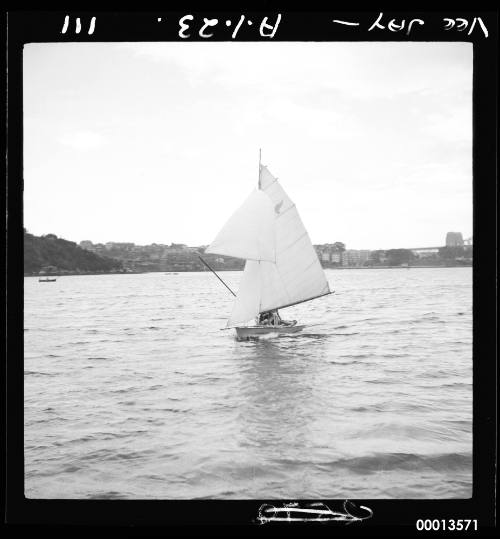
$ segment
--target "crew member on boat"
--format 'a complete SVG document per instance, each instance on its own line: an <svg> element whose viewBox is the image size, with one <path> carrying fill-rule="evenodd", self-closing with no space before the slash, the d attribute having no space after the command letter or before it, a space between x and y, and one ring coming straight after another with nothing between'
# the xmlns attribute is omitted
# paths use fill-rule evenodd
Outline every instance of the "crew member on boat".
<svg viewBox="0 0 500 539"><path fill-rule="evenodd" d="M258 325L269 326L294 326L297 322L296 320L290 321L283 320L280 316L277 309L260 314L257 321Z"/></svg>

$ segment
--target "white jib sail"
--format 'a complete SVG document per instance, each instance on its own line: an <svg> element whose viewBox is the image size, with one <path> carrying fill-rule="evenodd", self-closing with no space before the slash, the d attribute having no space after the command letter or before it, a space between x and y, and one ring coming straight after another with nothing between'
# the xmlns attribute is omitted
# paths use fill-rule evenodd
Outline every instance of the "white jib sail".
<svg viewBox="0 0 500 539"><path fill-rule="evenodd" d="M259 184L262 191L271 199L274 210L276 234L276 263L266 261L256 262L252 260L247 261L231 316L228 321L228 326L247 322L262 312L292 305L328 294L330 290L326 276L305 228L294 204L282 188L277 180L265 166L261 166Z"/></svg>
<svg viewBox="0 0 500 539"><path fill-rule="evenodd" d="M274 262L276 258L275 239L275 216L272 203L268 196L262 190L254 190L239 209L234 213L223 227L214 240L204 252L241 258L249 260Z"/></svg>

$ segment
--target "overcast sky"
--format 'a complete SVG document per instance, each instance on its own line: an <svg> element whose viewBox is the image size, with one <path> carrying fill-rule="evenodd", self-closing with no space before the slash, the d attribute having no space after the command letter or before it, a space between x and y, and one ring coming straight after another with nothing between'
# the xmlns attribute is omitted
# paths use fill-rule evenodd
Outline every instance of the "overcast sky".
<svg viewBox="0 0 500 539"><path fill-rule="evenodd" d="M29 232L39 235L49 233L74 241L128 241L140 244L177 242L195 246L210 243L226 220L258 184L258 150L262 147L262 159L294 201L314 244L341 241L350 249L443 246L446 231L461 231L466 238L472 235L472 45L468 43L284 43L186 42L168 43L28 44L24 51L24 223Z"/></svg>

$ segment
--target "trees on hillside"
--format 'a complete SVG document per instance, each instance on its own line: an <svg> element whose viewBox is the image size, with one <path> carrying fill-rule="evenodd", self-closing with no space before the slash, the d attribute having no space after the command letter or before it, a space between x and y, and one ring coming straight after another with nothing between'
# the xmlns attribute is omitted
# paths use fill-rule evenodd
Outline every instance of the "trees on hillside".
<svg viewBox="0 0 500 539"><path fill-rule="evenodd" d="M25 232L24 237L24 273L37 273L44 271L52 273L63 272L104 272L120 270L122 266L121 262L110 258L102 257L94 253L82 249L73 242L58 238L52 234L40 237Z"/></svg>
<svg viewBox="0 0 500 539"><path fill-rule="evenodd" d="M388 260L388 264L392 266L397 266L403 264L408 264L414 259L414 255L412 251L408 249L391 249L386 251L386 256Z"/></svg>

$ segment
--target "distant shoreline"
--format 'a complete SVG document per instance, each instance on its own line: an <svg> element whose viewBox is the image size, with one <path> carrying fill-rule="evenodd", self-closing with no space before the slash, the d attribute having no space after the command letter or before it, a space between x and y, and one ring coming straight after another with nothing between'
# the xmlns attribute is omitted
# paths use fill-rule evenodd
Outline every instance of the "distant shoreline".
<svg viewBox="0 0 500 539"><path fill-rule="evenodd" d="M42 278L51 277L55 277L59 278L69 276L83 276L106 275L134 275L150 273L176 274L187 273L211 273L207 270L178 270L172 271L160 270L162 271L126 272L91 272L87 273L75 272L71 272L59 274L57 273L40 275L38 274L24 274L24 277ZM410 269L453 268L472 268L472 264L467 265L441 265L397 266L350 266L328 267L322 269L335 270L347 270L352 269L361 270L384 269ZM244 270L226 269L217 269L216 271L219 273L231 271L242 271Z"/></svg>
<svg viewBox="0 0 500 539"><path fill-rule="evenodd" d="M350 266L328 267L324 267L323 269L343 270L344 269L399 269L409 269L432 268L453 268L472 267L472 264L464 264L462 265L433 265L395 266Z"/></svg>

